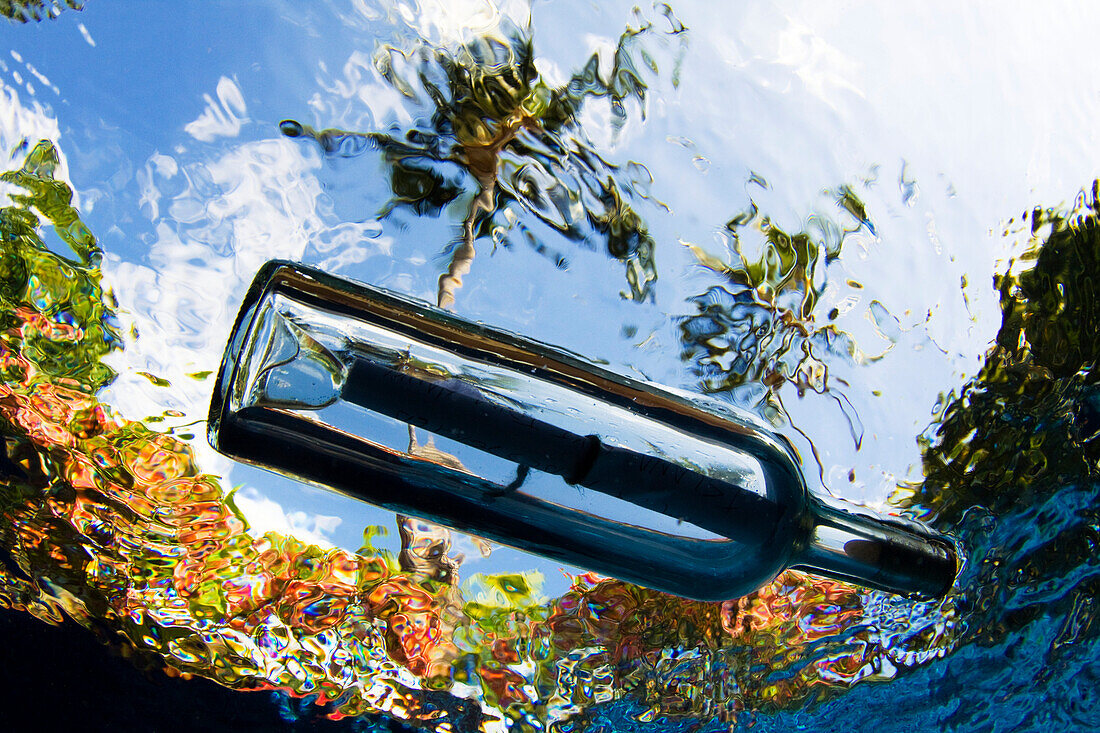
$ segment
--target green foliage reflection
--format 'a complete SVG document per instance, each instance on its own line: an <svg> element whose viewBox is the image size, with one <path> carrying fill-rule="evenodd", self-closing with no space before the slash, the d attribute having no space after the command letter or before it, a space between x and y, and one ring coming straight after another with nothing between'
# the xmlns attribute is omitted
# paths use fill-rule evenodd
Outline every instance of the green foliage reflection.
<svg viewBox="0 0 1100 733"><path fill-rule="evenodd" d="M980 372L955 395L947 396L938 419L922 439L925 480L919 485L904 487L895 500L965 538L970 555L959 602L966 613L966 641L997 645L1026 626L1053 619L1058 627L1046 651L1043 670L1055 666L1081 642L1100 635L1094 600L1100 596L1100 582L1093 571L1100 532L1097 488L1100 484L1100 301L1096 298L1100 274L1100 188L1095 183L1070 211L1037 209L1021 217L1028 241L1023 252L995 282L1000 295L1003 324Z"/></svg>
<svg viewBox="0 0 1100 733"><path fill-rule="evenodd" d="M0 0L0 16L23 23L55 18L61 13L64 8L79 10L83 9L83 4L77 0Z"/></svg>
<svg viewBox="0 0 1100 733"><path fill-rule="evenodd" d="M836 208L848 215L812 214L799 232L788 233L750 201L750 209L729 219L721 233L729 252L728 262L695 245L688 245L700 264L724 281L690 300L697 310L679 322L683 359L692 362L706 392L745 394L768 402L783 384L791 382L800 393L808 389L822 393L828 389L828 368L823 353L835 350L851 358L858 351L850 336L829 323L822 325L818 305L827 285L826 267L839 257L847 237L861 229L875 232L862 202L851 188L845 185L832 197Z"/></svg>
<svg viewBox="0 0 1100 733"><path fill-rule="evenodd" d="M914 490L913 501L930 509L942 524L956 524L969 507L982 506L999 515L1016 506L1032 504L1070 484L1100 479L1100 395L1096 365L1100 350L1100 211L1095 184L1089 196L1081 198L1072 212L1036 209L1022 218L1030 233L1030 243L1009 271L996 279L1003 315L1001 329L980 373L946 407L932 435L925 443L925 482Z"/></svg>
<svg viewBox="0 0 1100 733"><path fill-rule="evenodd" d="M625 265L629 289L622 295L635 300L646 300L656 279L655 243L630 200L642 195L635 182L649 179L649 172L635 163L622 168L603 159L585 137L577 118L588 100L600 98L610 103L612 129L617 133L625 124L632 101L644 108L651 77L658 73L659 50L673 43L683 49L686 30L667 6L659 6L664 29L644 19L621 35L609 71L600 71L600 58L596 54L562 86L551 87L536 71L533 43L527 31L511 26L472 40L453 50L422 46L409 51L384 46L375 54L375 66L381 77L409 100L428 105L428 124L397 134L317 130L290 119L279 126L286 136L313 138L327 155L353 157L371 148L381 151L389 172L392 197L382 211L383 216L402 209L417 216L434 215L456 200L467 200L462 232L447 273L440 277L439 305L449 306L472 262L475 242L485 238L508 246L514 233L563 267L567 263L534 227L523 223L528 216L568 240L588 246L599 246Z"/></svg>
<svg viewBox="0 0 1100 733"><path fill-rule="evenodd" d="M59 379L79 391L94 392L113 379L114 373L100 359L120 343L109 298L102 286L97 268L102 253L93 235L81 221L72 203L72 191L66 184L53 178L59 164L57 149L46 141L32 148L21 168L0 174L0 180L26 191L10 195L14 205L0 209L0 223L4 244L0 257L0 306L9 322L21 318L29 321L20 332L6 331L4 347L28 360L35 373L19 374L20 368L11 362L4 377L26 379L33 385L40 379ZM38 234L44 220L77 257L73 260L48 248Z"/></svg>

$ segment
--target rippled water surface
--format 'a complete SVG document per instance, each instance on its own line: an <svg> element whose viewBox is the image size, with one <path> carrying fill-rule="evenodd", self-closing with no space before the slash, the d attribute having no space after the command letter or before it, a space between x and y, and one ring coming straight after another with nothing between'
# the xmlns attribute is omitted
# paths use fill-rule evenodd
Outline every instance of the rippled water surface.
<svg viewBox="0 0 1100 733"><path fill-rule="evenodd" d="M1078 4L983 7L737 3L442 2L88 3L0 1L0 197L0 604L4 612L104 632L155 675L206 677L240 691L264 691L285 717L442 731L911 730L917 726L962 730L1098 729L1100 465L1100 204L1097 199L1096 11ZM747 598L718 603L687 602L424 524L221 458L204 441L208 396L235 310L257 268L269 258L294 259L451 308L460 315L565 347L631 375L715 396L756 412L796 444L812 492L920 519L957 537L967 560L949 598L923 604L790 571Z"/></svg>

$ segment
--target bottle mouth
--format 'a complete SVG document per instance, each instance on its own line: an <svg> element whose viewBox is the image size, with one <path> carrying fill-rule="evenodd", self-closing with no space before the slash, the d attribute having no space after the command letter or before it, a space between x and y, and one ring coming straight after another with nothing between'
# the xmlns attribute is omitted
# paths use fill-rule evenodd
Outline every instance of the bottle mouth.
<svg viewBox="0 0 1100 733"><path fill-rule="evenodd" d="M958 551L947 537L935 534L915 524L841 510L814 500L814 521L808 543L792 564L793 568L920 600L936 600L944 598L952 588L959 569Z"/></svg>

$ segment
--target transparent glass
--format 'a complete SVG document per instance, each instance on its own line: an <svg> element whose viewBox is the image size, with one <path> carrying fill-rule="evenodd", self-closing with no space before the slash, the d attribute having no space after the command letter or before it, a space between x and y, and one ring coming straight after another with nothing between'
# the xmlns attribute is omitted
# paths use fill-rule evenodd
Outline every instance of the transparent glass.
<svg viewBox="0 0 1100 733"><path fill-rule="evenodd" d="M757 420L718 403L616 375L563 350L462 320L437 308L292 263L270 262L257 275L238 316L220 371L211 408L209 435L212 446L229 456L337 490L403 514L408 514L631 582L691 598L715 601L743 596L791 566L889 591L923 597L944 596L955 578L956 560L951 543L920 528L828 507L809 496L791 447Z"/></svg>

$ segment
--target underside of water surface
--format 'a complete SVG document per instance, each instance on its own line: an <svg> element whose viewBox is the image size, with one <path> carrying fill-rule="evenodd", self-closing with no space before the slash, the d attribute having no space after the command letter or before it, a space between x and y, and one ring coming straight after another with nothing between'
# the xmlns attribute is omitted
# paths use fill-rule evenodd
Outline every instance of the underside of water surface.
<svg viewBox="0 0 1100 733"><path fill-rule="evenodd" d="M799 2L782 11L760 2L722 11L703 3L592 6L577 2L288 2L143 5L9 0L0 11L0 440L0 630L51 625L97 640L151 678L196 689L195 725L236 730L257 710L217 701L209 681L262 703L289 729L475 731L986 730L1099 728L1100 241L1091 38L1081 7L1011 11L853 7L836 16ZM616 371L718 398L754 412L794 444L812 493L922 522L955 538L965 562L947 599L924 603L791 571L746 597L715 603L686 601L388 512L221 457L204 442L207 401L238 303L260 264L273 258L297 260L575 351ZM66 701L29 682L0 693L47 718ZM410 428L408 453L447 466L457 458Z"/></svg>

